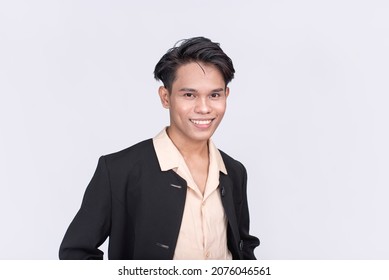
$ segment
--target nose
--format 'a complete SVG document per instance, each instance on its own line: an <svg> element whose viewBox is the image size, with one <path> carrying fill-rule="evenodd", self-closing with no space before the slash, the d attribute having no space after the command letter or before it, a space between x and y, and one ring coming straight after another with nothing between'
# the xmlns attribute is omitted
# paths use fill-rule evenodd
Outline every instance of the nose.
<svg viewBox="0 0 389 280"><path fill-rule="evenodd" d="M201 97L203 98L199 98L196 100L195 111L196 113L203 114L207 114L211 112L211 107L209 103L210 100L206 97Z"/></svg>

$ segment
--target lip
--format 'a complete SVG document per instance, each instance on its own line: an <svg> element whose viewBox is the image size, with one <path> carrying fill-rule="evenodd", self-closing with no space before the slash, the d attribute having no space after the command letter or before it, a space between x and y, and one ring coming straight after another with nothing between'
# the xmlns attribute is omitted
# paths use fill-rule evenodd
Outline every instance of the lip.
<svg viewBox="0 0 389 280"><path fill-rule="evenodd" d="M214 120L216 119L214 118L210 118L212 119L190 119L190 122L195 126L198 128L204 129L205 128L209 128Z"/></svg>

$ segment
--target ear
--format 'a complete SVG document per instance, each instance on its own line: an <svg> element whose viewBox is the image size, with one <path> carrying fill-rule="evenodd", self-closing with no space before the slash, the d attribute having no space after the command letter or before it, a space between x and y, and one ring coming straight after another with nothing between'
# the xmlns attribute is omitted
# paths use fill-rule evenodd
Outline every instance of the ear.
<svg viewBox="0 0 389 280"><path fill-rule="evenodd" d="M229 95L230 91L229 87L226 87L225 91L226 99Z"/></svg>
<svg viewBox="0 0 389 280"><path fill-rule="evenodd" d="M167 109L170 107L169 100L169 93L165 86L160 86L158 91L161 101L163 107Z"/></svg>

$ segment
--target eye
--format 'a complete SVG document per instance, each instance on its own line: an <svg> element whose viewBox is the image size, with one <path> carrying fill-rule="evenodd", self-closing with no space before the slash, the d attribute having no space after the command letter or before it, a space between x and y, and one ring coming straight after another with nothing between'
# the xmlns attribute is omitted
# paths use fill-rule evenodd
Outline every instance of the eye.
<svg viewBox="0 0 389 280"><path fill-rule="evenodd" d="M209 96L213 99L216 99L220 97L222 95L219 93L213 93Z"/></svg>
<svg viewBox="0 0 389 280"><path fill-rule="evenodd" d="M193 99L195 97L193 93L187 92L189 93L184 93L184 95L183 96L189 99Z"/></svg>

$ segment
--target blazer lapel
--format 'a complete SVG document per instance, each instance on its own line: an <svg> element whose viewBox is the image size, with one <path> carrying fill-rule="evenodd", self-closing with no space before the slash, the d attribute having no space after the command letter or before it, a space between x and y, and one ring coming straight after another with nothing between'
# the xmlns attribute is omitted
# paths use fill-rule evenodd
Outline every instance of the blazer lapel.
<svg viewBox="0 0 389 280"><path fill-rule="evenodd" d="M140 227L139 238L136 247L137 257L140 259L172 259L174 254L177 239L179 232L182 219L187 189L185 180L176 175L174 171L170 171L157 173L155 176L147 178L148 183L144 184L142 203L140 207L140 213L142 213L142 218L139 222Z"/></svg>
<svg viewBox="0 0 389 280"><path fill-rule="evenodd" d="M233 185L232 181L229 176L224 174L220 171L220 178L219 176L220 183L219 187L221 196L222 203L227 217L230 229L229 230L232 236L232 241L230 236L228 236L229 242L231 242L234 250L239 256L241 259L241 254L238 245L240 241L240 237L237 220L233 196Z"/></svg>

